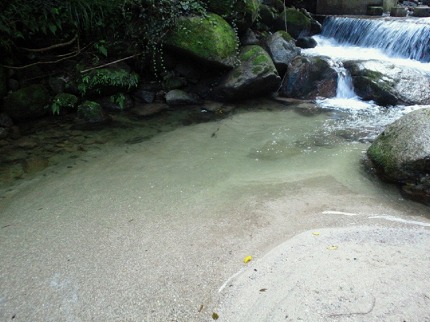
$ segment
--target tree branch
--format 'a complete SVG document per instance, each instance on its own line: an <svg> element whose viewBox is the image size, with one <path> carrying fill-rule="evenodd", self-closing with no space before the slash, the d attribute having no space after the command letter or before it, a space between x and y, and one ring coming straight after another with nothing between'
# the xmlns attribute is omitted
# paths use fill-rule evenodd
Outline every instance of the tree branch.
<svg viewBox="0 0 430 322"><path fill-rule="evenodd" d="M138 53L140 54L135 54L127 57L110 62L105 64L90 68L86 69L81 71L82 74L87 72L93 70L105 67L119 62L123 61L139 56L143 54L144 53Z"/></svg>
<svg viewBox="0 0 430 322"><path fill-rule="evenodd" d="M20 47L20 49L31 52L42 52L58 48L65 47L70 45L77 40L78 36L78 34L76 34L73 39L65 43L56 44L48 47L38 49L34 49L28 48Z"/></svg>

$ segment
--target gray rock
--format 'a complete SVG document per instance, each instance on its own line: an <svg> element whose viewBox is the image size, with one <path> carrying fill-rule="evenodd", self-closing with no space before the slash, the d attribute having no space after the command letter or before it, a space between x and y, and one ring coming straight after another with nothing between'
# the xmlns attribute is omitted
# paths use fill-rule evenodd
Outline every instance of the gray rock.
<svg viewBox="0 0 430 322"><path fill-rule="evenodd" d="M338 73L332 66L332 62L326 57L310 57L298 56L289 64L287 74L282 83L279 93L280 96L304 99L314 99L317 97L324 97L328 98L336 95Z"/></svg>
<svg viewBox="0 0 430 322"><path fill-rule="evenodd" d="M268 37L266 41L266 46L267 50L271 57L278 71L282 75L287 69L289 64L296 56L300 55L301 51L294 43L294 39L287 33L283 31L277 31L277 32Z"/></svg>
<svg viewBox="0 0 430 322"><path fill-rule="evenodd" d="M375 140L368 150L367 154L380 175L386 180L400 184L403 191L410 197L430 205L430 107L409 113L387 127L383 133Z"/></svg>
<svg viewBox="0 0 430 322"><path fill-rule="evenodd" d="M251 29L247 29L240 39L241 44L242 46L253 45L257 45L259 42L255 34Z"/></svg>
<svg viewBox="0 0 430 322"><path fill-rule="evenodd" d="M260 46L253 45L243 47L239 56L241 64L228 73L217 89L215 89L215 94L219 99L230 100L238 100L258 96L272 92L276 90L280 83L280 78L276 69L268 53Z"/></svg>
<svg viewBox="0 0 430 322"><path fill-rule="evenodd" d="M380 105L386 106L402 104L411 105L423 105L430 104L430 77L425 73L414 68L399 66L389 63L377 61L348 61L343 63L345 67L351 74L356 92L359 96L365 100L373 100Z"/></svg>
<svg viewBox="0 0 430 322"><path fill-rule="evenodd" d="M165 100L166 98L166 103L171 106L184 105L194 105L199 103L199 99L196 95L187 93L186 92L182 90L175 89L170 91L166 94Z"/></svg>

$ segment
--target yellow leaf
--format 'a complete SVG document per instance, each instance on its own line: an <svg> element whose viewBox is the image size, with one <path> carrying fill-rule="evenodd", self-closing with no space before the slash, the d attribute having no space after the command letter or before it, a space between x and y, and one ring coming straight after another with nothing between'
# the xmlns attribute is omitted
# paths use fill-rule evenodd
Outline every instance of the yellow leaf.
<svg viewBox="0 0 430 322"><path fill-rule="evenodd" d="M337 250L338 248L338 246L334 245L329 246L327 249L332 250Z"/></svg>
<svg viewBox="0 0 430 322"><path fill-rule="evenodd" d="M316 236L319 236L320 234L320 232L313 232L312 234Z"/></svg>
<svg viewBox="0 0 430 322"><path fill-rule="evenodd" d="M244 262L245 264L251 261L252 260L252 256L248 256L244 258Z"/></svg>

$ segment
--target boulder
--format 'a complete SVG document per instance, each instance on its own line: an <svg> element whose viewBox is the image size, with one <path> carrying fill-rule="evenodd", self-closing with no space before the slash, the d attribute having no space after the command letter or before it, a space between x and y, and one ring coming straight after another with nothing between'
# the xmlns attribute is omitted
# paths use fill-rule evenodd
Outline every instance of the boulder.
<svg viewBox="0 0 430 322"><path fill-rule="evenodd" d="M328 57L310 57L298 56L289 64L286 76L283 81L279 93L280 96L304 99L314 99L318 97L325 97L327 98L336 96L337 82L338 75L331 62Z"/></svg>
<svg viewBox="0 0 430 322"><path fill-rule="evenodd" d="M311 26L311 19L304 14L300 11L293 8L287 8L285 12L281 13L281 19L286 14L287 24L287 31L296 39L302 36L306 36L310 34Z"/></svg>
<svg viewBox="0 0 430 322"><path fill-rule="evenodd" d="M287 69L288 65L296 56L300 55L301 51L294 43L294 39L286 32L282 31L277 31L277 32L269 36L266 41L266 48L272 59L278 71L281 75L284 74Z"/></svg>
<svg viewBox="0 0 430 322"><path fill-rule="evenodd" d="M199 98L195 95L187 93L185 91L177 89L176 89L169 91L166 95L166 102L169 106L190 105L194 105L199 103Z"/></svg>
<svg viewBox="0 0 430 322"><path fill-rule="evenodd" d="M409 113L387 127L383 133L375 140L368 150L367 154L379 174L386 180L400 184L404 193L408 196L412 198L430 205L430 107Z"/></svg>
<svg viewBox="0 0 430 322"><path fill-rule="evenodd" d="M10 93L4 99L3 111L15 120L19 120L37 118L47 114L50 101L50 97L46 88L42 85L31 85Z"/></svg>
<svg viewBox="0 0 430 322"><path fill-rule="evenodd" d="M412 105L423 105L430 104L430 78L426 73L410 67L399 66L389 63L377 61L348 61L344 63L345 68L349 71L352 77L356 93L364 100L372 100L383 106L389 106L401 104Z"/></svg>
<svg viewBox="0 0 430 322"><path fill-rule="evenodd" d="M176 51L205 62L216 67L220 67L233 68L237 60L237 50L239 43L236 34L230 25L222 18L216 14L209 14L205 17L195 16L183 17L178 21L177 25L166 38L165 43L171 48Z"/></svg>
<svg viewBox="0 0 430 322"><path fill-rule="evenodd" d="M280 83L280 78L274 65L269 55L261 46L254 45L243 47L239 55L240 65L228 73L227 75L215 91L215 95L218 99L227 100L238 100L257 96L275 91Z"/></svg>

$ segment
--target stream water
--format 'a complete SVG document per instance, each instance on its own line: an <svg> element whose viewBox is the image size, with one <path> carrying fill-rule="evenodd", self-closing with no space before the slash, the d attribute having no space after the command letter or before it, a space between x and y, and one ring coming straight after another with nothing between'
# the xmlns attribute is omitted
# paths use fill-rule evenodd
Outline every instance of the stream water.
<svg viewBox="0 0 430 322"><path fill-rule="evenodd" d="M361 102L349 87L348 76L344 74L337 98L317 102L317 107L308 104L286 105L269 100L256 100L239 104L229 117L215 121L185 126L181 124L187 112L169 113L169 117L135 121L117 118L117 128L85 133L85 139L103 142L69 154L35 175L2 185L0 204L0 319L59 321L104 321L120 319L158 321L176 320L181 321L208 320L219 288L240 266L245 255L259 256L298 232L311 228L353 224L342 212L354 212L363 220L383 222L390 217L407 222L424 221L429 208L403 199L395 188L382 183L365 171L362 162L370 142L389 123L416 107L399 107L388 111L370 102ZM327 38L319 37L320 48L306 54L323 53L337 46Z"/></svg>

